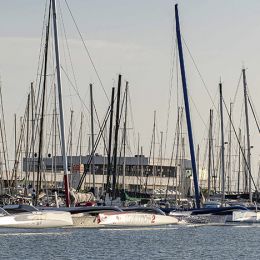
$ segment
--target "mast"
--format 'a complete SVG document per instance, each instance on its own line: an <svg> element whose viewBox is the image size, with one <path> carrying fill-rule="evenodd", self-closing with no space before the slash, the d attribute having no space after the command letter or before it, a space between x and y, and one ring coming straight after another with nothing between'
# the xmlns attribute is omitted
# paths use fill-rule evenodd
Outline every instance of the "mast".
<svg viewBox="0 0 260 260"><path fill-rule="evenodd" d="M181 73L182 80L183 92L185 107L186 117L188 132L190 151L192 166L193 173L193 177L195 192L196 204L197 208L200 208L200 198L198 181L197 177L197 173L195 155L194 149L193 138L192 130L190 113L189 104L188 94L186 81L185 68L184 62L182 45L180 29L178 10L178 6L176 3L175 8L176 29L176 31L178 48L179 52L179 57Z"/></svg>
<svg viewBox="0 0 260 260"><path fill-rule="evenodd" d="M36 194L35 205L37 205L39 194L40 188L41 190L42 170L42 158L43 138L44 132L43 134L44 122L44 117L45 101L46 95L47 75L48 55L49 38L49 34L50 16L50 6L49 8L48 23L46 29L46 33L44 59L44 75L42 94L42 104L41 111L40 126L39 141L38 154L37 173L37 185Z"/></svg>
<svg viewBox="0 0 260 260"><path fill-rule="evenodd" d="M137 188L139 184L139 192L141 192L141 185L140 170L140 135L138 132L138 136L137 149L137 169L136 174L137 186ZM140 183L138 183L138 176L140 179Z"/></svg>
<svg viewBox="0 0 260 260"><path fill-rule="evenodd" d="M183 135L181 137L181 161L180 165L181 169L180 173L181 175L179 179L180 183L179 185L181 188L181 198L184 198L185 189L184 185L185 175L186 168L185 170L185 139Z"/></svg>
<svg viewBox="0 0 260 260"><path fill-rule="evenodd" d="M153 175L153 195L155 191L155 134L156 118L156 111L154 111L154 116L153 131L153 137L152 141L153 153L152 157L153 159L152 169Z"/></svg>
<svg viewBox="0 0 260 260"><path fill-rule="evenodd" d="M223 105L222 88L222 84L220 81L219 85L220 99L220 107L221 125L221 171L222 175L221 182L222 200L222 205L224 205L225 199L225 167L224 154L225 150L224 143L224 132L223 115Z"/></svg>
<svg viewBox="0 0 260 260"><path fill-rule="evenodd" d="M248 192L248 176L247 174L246 161L244 157L243 164L243 173L244 171L243 178L243 188L244 188L243 192L246 193ZM246 146L245 135L243 135L243 153L245 156L246 152L246 148L245 148Z"/></svg>
<svg viewBox="0 0 260 260"><path fill-rule="evenodd" d="M128 81L126 81L125 94L125 111L124 126L124 130L123 147L123 154L124 158L123 165L123 183L122 181L123 187L124 192L125 190L125 181L126 165L126 145L127 129L127 110L128 94Z"/></svg>
<svg viewBox="0 0 260 260"><path fill-rule="evenodd" d="M32 120L31 127L32 134L31 136L32 154L32 171L33 185L32 185L34 190L35 188L35 162L34 157L35 149L34 151L35 145L35 138L34 140L35 135L34 131L35 127L35 114L34 108L35 110L34 103L34 93L33 82L31 82L31 116Z"/></svg>
<svg viewBox="0 0 260 260"><path fill-rule="evenodd" d="M1 119L0 123L1 127L0 128L1 132L1 136L3 155L4 162L5 166L5 170L7 182L8 190L10 191L9 167L8 152L7 145L6 132L5 123L4 108L2 96L2 88L1 79L0 82L0 93L1 111Z"/></svg>
<svg viewBox="0 0 260 260"><path fill-rule="evenodd" d="M70 162L70 171L72 174L73 164L73 160L72 156L73 152L73 115L74 111L71 109L70 126L70 135L69 140L70 140L69 144L69 148ZM71 179L72 181L72 178Z"/></svg>
<svg viewBox="0 0 260 260"><path fill-rule="evenodd" d="M111 166L111 155L112 141L113 123L113 117L114 99L114 95L115 89L113 86L112 91L111 97L110 114L110 118L109 135L109 143L108 147L107 164L107 178L106 193L110 193L111 184L110 184Z"/></svg>
<svg viewBox="0 0 260 260"><path fill-rule="evenodd" d="M228 193L230 193L231 185L231 151L232 145L231 147L232 137L232 103L230 103L229 122L229 140L228 145L229 143L229 148L228 157L229 155L228 162Z"/></svg>
<svg viewBox="0 0 260 260"><path fill-rule="evenodd" d="M140 151L141 149L141 164L140 179L140 192L142 192L143 188L142 189L143 177L144 170L143 163L143 148L142 145Z"/></svg>
<svg viewBox="0 0 260 260"><path fill-rule="evenodd" d="M27 114L27 119L26 124L27 122L26 137L26 169L25 184L25 188L27 185L27 178L29 178L29 161L28 163L29 155L29 121L30 117L29 119L30 111L30 94L28 94L27 107L27 112L26 110Z"/></svg>
<svg viewBox="0 0 260 260"><path fill-rule="evenodd" d="M240 179L241 163L241 149L239 149L239 153L238 164L238 176L237 187L237 191L239 195L240 189ZM241 130L239 127L239 145L240 147L241 139Z"/></svg>
<svg viewBox="0 0 260 260"><path fill-rule="evenodd" d="M163 155L163 150L162 152L163 142L163 133L162 131L160 132L161 136L160 151L160 194L162 191L162 183L163 167L163 161L162 163L163 159L162 157Z"/></svg>
<svg viewBox="0 0 260 260"><path fill-rule="evenodd" d="M58 126L57 109L57 100L56 85L54 85L54 184L56 189L57 187L57 132Z"/></svg>
<svg viewBox="0 0 260 260"><path fill-rule="evenodd" d="M179 148L180 130L180 122L182 118L182 108L178 107L177 120L176 139L177 137L176 146L176 152L175 163L176 173L175 182L173 177L173 186L175 186L175 193L176 191L175 197L175 201L177 205L177 193L179 194L178 180L179 174ZM177 189L178 186L178 191Z"/></svg>
<svg viewBox="0 0 260 260"><path fill-rule="evenodd" d="M213 111L214 110L210 109L210 120L209 135L208 146L209 144L208 149L209 150L208 157L208 200L210 196L211 184L211 163L212 147L212 129L213 115Z"/></svg>
<svg viewBox="0 0 260 260"><path fill-rule="evenodd" d="M115 192L116 186L117 168L117 154L118 140L118 136L120 121L120 101L121 83L121 77L122 77L119 73L118 82L117 98L116 113L116 120L115 131L114 142L113 161L113 178L112 183L113 197L115 200L116 190Z"/></svg>
<svg viewBox="0 0 260 260"><path fill-rule="evenodd" d="M58 33L57 29L56 14L56 0L51 0L52 2L53 20L54 40L55 52L57 76L58 97L59 102L60 122L61 146L62 156L63 160L64 180L65 191L66 199L66 206L69 207L70 205L69 189L68 180L68 165L66 153L65 133L64 120L63 104L62 95L62 91L61 78L60 69L59 52Z"/></svg>
<svg viewBox="0 0 260 260"><path fill-rule="evenodd" d="M14 114L14 144L15 148L14 152L15 157L14 168L14 181L15 191L17 191L17 167L18 163L17 154L17 116L18 115Z"/></svg>
<svg viewBox="0 0 260 260"><path fill-rule="evenodd" d="M199 168L200 166L200 146L198 143L197 148L197 152L196 156L197 160L197 166L198 180L200 182Z"/></svg>
<svg viewBox="0 0 260 260"><path fill-rule="evenodd" d="M247 98L248 100L247 88L246 75L244 67L242 70L243 77L244 95L245 110L246 128L247 147L247 157L248 175L248 182L249 198L250 202L252 202L252 198L251 181L252 183L251 177L252 179L251 172L251 152L250 139L249 124L248 109Z"/></svg>
<svg viewBox="0 0 260 260"><path fill-rule="evenodd" d="M79 145L79 163L81 166L82 160L82 138L83 122L83 112L81 112L81 117L80 126L80 130Z"/></svg>
<svg viewBox="0 0 260 260"><path fill-rule="evenodd" d="M91 172L93 179L93 185L94 195L96 195L95 174L95 167L94 152L95 150L94 145L94 114L93 110L94 106L93 101L93 87L91 83L90 86L90 96L91 114L91 144L92 150L91 155L92 159L91 162Z"/></svg>

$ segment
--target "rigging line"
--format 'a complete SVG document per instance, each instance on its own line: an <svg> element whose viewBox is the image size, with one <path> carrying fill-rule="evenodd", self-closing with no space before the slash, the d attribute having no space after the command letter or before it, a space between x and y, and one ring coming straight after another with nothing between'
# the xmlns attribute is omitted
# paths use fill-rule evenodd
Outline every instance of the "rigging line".
<svg viewBox="0 0 260 260"><path fill-rule="evenodd" d="M21 150L19 149L22 149L22 144L21 144L24 133L25 119L26 112L24 112L24 114L21 118L21 123L20 128L21 126L19 138L16 149L15 150L15 158L11 177L9 181L12 187L15 183L15 179L14 181L13 179L17 173L18 165L19 167L19 162L18 158L20 157Z"/></svg>
<svg viewBox="0 0 260 260"><path fill-rule="evenodd" d="M244 102L241 108L240 116L239 127L242 128L241 126L242 124L242 120L244 113Z"/></svg>
<svg viewBox="0 0 260 260"><path fill-rule="evenodd" d="M260 129L257 116L254 107L253 109L253 105L251 101L251 97L248 92L248 99L249 103L253 116L255 120L255 122L257 126L259 132L260 134Z"/></svg>
<svg viewBox="0 0 260 260"><path fill-rule="evenodd" d="M241 81L242 75L242 69L240 75L236 90L232 103L235 104L237 95L238 93L239 86Z"/></svg>
<svg viewBox="0 0 260 260"><path fill-rule="evenodd" d="M155 130L157 140L155 139L157 141L156 143L158 146L160 138L159 135L158 124L158 120L156 115L155 129L156 131Z"/></svg>
<svg viewBox="0 0 260 260"><path fill-rule="evenodd" d="M4 140L5 144L3 144L3 148L5 151L4 156L5 158L5 154L6 152L6 157L5 162L7 159L7 165L5 166L7 169L8 172L10 170L9 159L7 145L6 131L5 122L4 110L3 106L2 89L2 82L0 77L0 94L1 110L1 124L3 124L4 138ZM6 162L5 163L6 165Z"/></svg>
<svg viewBox="0 0 260 260"><path fill-rule="evenodd" d="M250 169L244 152L239 139L236 131L230 114L226 104L224 98L222 97L223 102L227 113L231 124L236 137L237 141L239 145L240 150L243 157L244 161L245 164L251 179L255 188L257 193L258 193L257 187L254 180Z"/></svg>
<svg viewBox="0 0 260 260"><path fill-rule="evenodd" d="M128 151L127 154L131 156L133 156L133 153L130 146L130 143L129 139L131 138L127 138L126 143L126 150Z"/></svg>
<svg viewBox="0 0 260 260"><path fill-rule="evenodd" d="M65 0L66 5L68 9L72 19L81 39L88 56L93 67L99 82L103 90L108 101L109 101L109 99L105 89L98 72L93 60L88 49L86 44L80 31L75 19L67 2L67 0Z"/></svg>
<svg viewBox="0 0 260 260"><path fill-rule="evenodd" d="M204 138L206 134L208 131L207 125L208 125L210 120L208 117L207 122L206 124L205 122L205 126L203 134L201 139L199 143L200 145L204 140Z"/></svg>
<svg viewBox="0 0 260 260"><path fill-rule="evenodd" d="M100 139L103 134L102 132L103 132L106 126L107 121L111 112L111 105L110 105L107 110L106 115L99 132L97 137L95 141L94 147L91 152L91 155L90 155L86 164L88 167L92 161L94 155L97 147L99 143ZM77 191L79 191L87 174L87 171L85 171L85 166L84 169L83 175L82 175L77 188ZM87 166L86 168L88 168Z"/></svg>
<svg viewBox="0 0 260 260"><path fill-rule="evenodd" d="M41 99L39 105L38 103L39 107L39 108L36 108L35 115L34 114L35 118L34 120L37 121L37 124L35 129L35 133L32 133L33 136L34 134L34 139L35 141L37 136L37 132L39 129L39 122L40 121L36 120L37 110L38 109L39 109L39 114L37 115L40 115L40 111L41 105L42 100ZM45 107L46 110L46 107L50 107L48 105L50 101L51 93L52 92L50 92L47 99L47 103ZM54 79L55 79L51 73L50 76L52 76L52 81L50 85L52 86L54 83ZM32 146L31 144L29 152L31 152ZM46 117L46 114L43 116Z"/></svg>
<svg viewBox="0 0 260 260"><path fill-rule="evenodd" d="M168 130L169 124L169 117L171 106L172 93L173 85L173 74L175 66L175 62L176 49L177 45L176 42L176 38L174 41L174 35L173 33L172 40L171 56L172 58L171 62L170 75L169 90L168 107L167 116L166 125L166 129L164 147L164 158L165 156L167 145ZM175 46L174 44L175 41Z"/></svg>
<svg viewBox="0 0 260 260"><path fill-rule="evenodd" d="M181 36L182 40L183 38L184 44L188 52L195 67L203 84L204 87L212 103L212 104L216 110L217 110L211 95L210 94L210 93L203 78L201 73L195 61L195 60L192 55L189 49L183 36Z"/></svg>
<svg viewBox="0 0 260 260"><path fill-rule="evenodd" d="M108 149L106 145L104 133L103 133L105 128L104 121L106 125L106 123L106 119L107 115L106 113L104 120L103 118L103 122L101 126L98 115L94 101L93 104L94 108L98 123L100 133L102 138L104 142L104 146L106 150L107 154L108 153ZM111 106L111 104L108 109L108 110L112 108L110 108ZM115 98L116 100L116 97ZM120 119L119 120L120 122Z"/></svg>
<svg viewBox="0 0 260 260"><path fill-rule="evenodd" d="M68 42L68 38L66 33L64 20L63 17L61 10L60 2L59 1L59 6L61 18L62 26L65 39L66 46L68 51L69 58L72 71L74 82L75 80L75 85L78 89L78 85L77 83L75 71L72 61L71 53Z"/></svg>
<svg viewBox="0 0 260 260"><path fill-rule="evenodd" d="M80 150L80 146L82 147L82 143L80 144L80 138L82 141L82 137L83 121L83 114L82 112L81 117L79 131L78 136L76 150L76 156L79 156L77 155L81 156L81 154L78 154Z"/></svg>
<svg viewBox="0 0 260 260"><path fill-rule="evenodd" d="M61 68L63 71L69 82L74 89L76 93L76 94L79 98L81 102L86 109L89 114L90 114L90 112L88 108L82 99L79 93L77 88L74 86L72 82L68 76L68 75L62 66L61 67ZM97 119L94 118L94 119L99 126L100 128L100 123L97 112L96 108L95 107L95 111Z"/></svg>
<svg viewBox="0 0 260 260"><path fill-rule="evenodd" d="M48 94L47 100L46 107L50 109L49 112L50 110L49 114L53 113L52 112L52 110L50 106L48 105L52 103L52 94L53 94L51 90L51 88ZM50 86L54 86L54 83L55 79L54 74L52 75L48 75L51 77L50 81L49 85L50 83Z"/></svg>
<svg viewBox="0 0 260 260"><path fill-rule="evenodd" d="M179 66L177 66L178 62L178 55L176 55L176 62L175 60L176 68L176 93L177 91L176 95L177 93L176 107L176 111L178 111L179 105L179 91L180 93L179 88ZM183 101L181 98L182 102L182 107L183 105ZM177 38L176 41L177 43Z"/></svg>
<svg viewBox="0 0 260 260"><path fill-rule="evenodd" d="M65 75L68 81L74 89L76 93L76 94L79 98L85 108L90 115L90 113L89 108L87 106L84 102L79 93L77 88L75 87L73 83L70 79L67 73L64 69L62 65L61 68Z"/></svg>
<svg viewBox="0 0 260 260"><path fill-rule="evenodd" d="M205 127L207 127L207 125L203 119L194 101L191 96L192 95L188 95L190 99L198 114L201 120Z"/></svg>
<svg viewBox="0 0 260 260"><path fill-rule="evenodd" d="M98 123L99 129L101 132L102 127L99 120L96 108L94 101L93 104L94 108ZM106 145L106 142L105 137L103 132L105 131L102 131L101 134L103 136L101 136L103 140L105 149L108 154L108 149Z"/></svg>
<svg viewBox="0 0 260 260"><path fill-rule="evenodd" d="M134 121L133 112L132 105L132 101L130 91L130 86L128 89L128 96L130 111L131 121L133 128L133 134L134 148L135 152L137 149L136 149L137 147L136 134Z"/></svg>
<svg viewBox="0 0 260 260"><path fill-rule="evenodd" d="M64 27L64 26L62 13L60 3L60 1L58 1L58 6L59 22L61 23L60 28L62 28L62 30L60 30L60 34L64 33L63 34L63 35L60 35L60 37L63 36L65 39L65 43L64 45L64 41L61 41L62 46L62 50L61 50L63 53L64 62L64 66L66 69L66 71L70 71L68 69L68 64L66 56L65 48L65 44L68 50L65 28ZM68 92L69 90L70 102L70 106L72 109L73 111L73 104L72 99L71 90L69 87Z"/></svg>
<svg viewBox="0 0 260 260"><path fill-rule="evenodd" d="M173 160L175 148L175 146L177 138L177 133L178 121L177 119L176 124L174 138L173 144L172 147L172 151L170 160L170 164L169 167L173 167L172 166ZM168 177L166 189L165 199L167 198L168 194L169 185L170 181L170 168L169 168ZM173 177L174 179L174 176Z"/></svg>
<svg viewBox="0 0 260 260"><path fill-rule="evenodd" d="M45 25L47 13L47 4L48 0L46 0L45 3L44 15L43 20L42 30L41 37L40 48L38 58L37 66L36 77L35 82L37 86L38 79L40 74L41 75L43 73L39 74L40 68L40 63L42 55L42 52L44 48L43 47L43 42L45 29Z"/></svg>

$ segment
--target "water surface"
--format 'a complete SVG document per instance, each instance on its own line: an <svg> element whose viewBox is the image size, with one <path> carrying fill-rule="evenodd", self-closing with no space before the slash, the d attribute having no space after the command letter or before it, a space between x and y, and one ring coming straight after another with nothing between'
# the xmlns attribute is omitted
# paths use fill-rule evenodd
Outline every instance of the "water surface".
<svg viewBox="0 0 260 260"><path fill-rule="evenodd" d="M72 228L56 229L39 229L35 230L13 229L0 229L0 239L1 255L0 259L108 259L193 259L260 259L260 225L244 225L242 226L173 226L154 228L106 229L76 229Z"/></svg>

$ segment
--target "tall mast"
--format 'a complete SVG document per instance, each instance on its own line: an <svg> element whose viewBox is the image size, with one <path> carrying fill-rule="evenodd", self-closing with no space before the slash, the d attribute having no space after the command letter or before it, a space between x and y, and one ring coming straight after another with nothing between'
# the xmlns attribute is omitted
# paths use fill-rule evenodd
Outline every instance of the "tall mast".
<svg viewBox="0 0 260 260"><path fill-rule="evenodd" d="M120 101L121 83L121 76L119 73L118 82L117 96L116 113L116 118L115 133L114 142L113 161L113 178L112 182L113 198L115 198L116 192L116 186L117 168L117 155L118 137L120 121Z"/></svg>
<svg viewBox="0 0 260 260"><path fill-rule="evenodd" d="M25 186L27 186L27 178L29 178L29 161L28 163L29 157L29 128L30 106L30 94L28 94L27 107L27 111L26 111L27 113L26 117L27 121L25 122L27 122L26 137L26 171L25 182Z"/></svg>
<svg viewBox="0 0 260 260"><path fill-rule="evenodd" d="M83 123L83 112L81 112L81 116L80 127L80 133L79 148L79 163L81 166L82 158L82 137Z"/></svg>
<svg viewBox="0 0 260 260"><path fill-rule="evenodd" d="M96 195L95 180L95 169L94 152L95 148L94 147L94 116L93 107L94 109L93 100L93 87L91 83L90 86L90 96L91 114L91 148L92 151L91 156L92 157L91 164L91 172L93 179L93 183L94 195Z"/></svg>
<svg viewBox="0 0 260 260"><path fill-rule="evenodd" d="M70 164L70 172L72 172L73 164L73 160L72 156L73 152L73 114L74 112L71 108L70 125L70 135L69 140L70 140L69 144L69 148Z"/></svg>
<svg viewBox="0 0 260 260"><path fill-rule="evenodd" d="M178 107L177 120L176 139L177 137L176 145L176 149L175 166L176 170L175 185L174 184L174 177L173 180L173 186L175 186L175 193L176 191L175 197L175 201L177 205L177 192L179 193L178 181L179 175L179 149L180 131L180 122L182 118L182 108ZM178 186L178 190L177 188Z"/></svg>
<svg viewBox="0 0 260 260"><path fill-rule="evenodd" d="M31 130L32 134L31 135L32 155L31 157L32 159L32 171L33 185L32 185L34 190L35 188L35 162L34 158L35 138L34 139L35 135L35 113L34 108L35 110L34 99L34 93L33 82L31 82L31 119L32 117Z"/></svg>
<svg viewBox="0 0 260 260"><path fill-rule="evenodd" d="M14 114L14 154L15 158L14 167L14 181L15 191L17 191L17 166L18 162L17 155L17 116L18 115Z"/></svg>
<svg viewBox="0 0 260 260"><path fill-rule="evenodd" d="M10 190L9 188L10 186L9 181L9 164L8 155L7 142L6 135L5 122L4 109L2 95L2 89L1 80L0 83L0 93L1 111L1 119L0 123L1 125L0 129L1 131L1 136L3 152L4 161L6 177L8 186L8 190Z"/></svg>
<svg viewBox="0 0 260 260"><path fill-rule="evenodd" d="M199 168L200 170L200 146L198 143L197 148L197 152L196 156L197 160L197 169L198 177L198 181L200 181Z"/></svg>
<svg viewBox="0 0 260 260"><path fill-rule="evenodd" d="M0 81L0 99L1 113L0 128L2 145L3 147L2 146L4 160L5 170L6 177L8 190L10 191L9 174L9 164L8 157L7 142L6 137L5 122L4 109L2 93L2 88L1 79ZM4 180L2 177L2 181Z"/></svg>
<svg viewBox="0 0 260 260"><path fill-rule="evenodd" d="M152 156L153 160L152 166L153 166L152 170L153 176L153 195L155 191L155 135L156 119L156 111L154 111L154 116L153 131L153 137L152 142L153 152Z"/></svg>
<svg viewBox="0 0 260 260"><path fill-rule="evenodd" d="M58 126L57 109L57 96L56 85L54 85L54 184L56 189L57 187L57 132Z"/></svg>
<svg viewBox="0 0 260 260"><path fill-rule="evenodd" d="M138 183L138 177L139 177L141 181L140 174L140 135L138 132L138 136L137 149L137 169L136 173L137 181L137 187L139 184L139 192L141 192L141 185L142 184Z"/></svg>
<svg viewBox="0 0 260 260"><path fill-rule="evenodd" d="M41 188L42 172L42 153L44 133L43 131L44 125L44 119L45 101L46 95L47 75L48 55L49 38L49 34L50 16L50 6L49 8L48 23L46 29L46 38L45 42L44 59L44 76L42 94L42 102L41 113L40 124L39 141L38 154L37 173L37 185L36 194L35 205L37 205L39 194Z"/></svg>
<svg viewBox="0 0 260 260"><path fill-rule="evenodd" d="M113 86L112 91L111 98L110 113L110 117L109 134L109 143L108 147L107 164L107 178L106 193L110 193L111 183L110 179L111 171L111 155L112 141L113 123L113 117L114 99L114 95L115 89Z"/></svg>
<svg viewBox="0 0 260 260"><path fill-rule="evenodd" d="M63 161L64 178L64 182L66 199L66 206L69 207L70 205L69 189L68 180L68 165L66 153L65 133L64 120L63 104L62 95L62 89L61 80L60 67L59 52L58 33L57 29L56 12L56 0L52 0L53 21L54 39L54 43L55 51L57 79L58 95L59 104L60 120L60 124L61 144L61 149Z"/></svg>
<svg viewBox="0 0 260 260"><path fill-rule="evenodd" d="M247 146L247 160L248 172L247 177L248 175L248 180L249 198L250 202L252 202L252 198L251 181L252 183L251 177L252 179L251 170L251 154L250 137L249 126L248 107L247 101L248 97L247 90L247 86L245 70L243 67L242 71L243 77L244 95L245 110L246 128Z"/></svg>
<svg viewBox="0 0 260 260"><path fill-rule="evenodd" d="M241 163L241 151L240 147L239 146L239 152L238 165L238 173L237 188L237 192L239 195L240 191L240 179ZM239 127L239 143L238 145L240 146L241 142L241 130Z"/></svg>
<svg viewBox="0 0 260 260"><path fill-rule="evenodd" d="M225 165L224 154L225 150L224 143L224 132L223 115L223 105L222 88L222 84L220 81L219 85L220 99L220 107L221 125L221 171L222 175L221 182L222 200L222 205L224 205L225 199Z"/></svg>
<svg viewBox="0 0 260 260"><path fill-rule="evenodd" d="M185 107L186 117L188 132L190 151L192 166L193 173L193 177L195 192L196 204L197 208L200 208L200 198L198 181L197 177L197 173L195 155L194 149L193 138L191 122L189 104L188 94L187 87L185 71L185 68L183 54L182 43L180 29L178 10L178 6L176 3L175 8L176 29L177 39L177 41L179 53L179 57L180 65L182 80L183 92Z"/></svg>
<svg viewBox="0 0 260 260"><path fill-rule="evenodd" d="M163 153L162 149L163 145L163 133L162 130L160 134L161 134L160 152L160 194L162 191L162 181L163 169L162 164L163 166L163 157L162 159Z"/></svg>
<svg viewBox="0 0 260 260"><path fill-rule="evenodd" d="M125 111L124 126L124 130L123 147L123 154L124 158L123 167L123 183L122 181L123 187L124 192L125 190L125 181L126 165L126 145L127 129L127 114L128 92L128 81L126 81L125 94Z"/></svg>
<svg viewBox="0 0 260 260"><path fill-rule="evenodd" d="M140 192L142 192L143 188L142 190L143 176L144 171L143 162L143 147L142 146L140 147L141 153L141 164L140 179Z"/></svg>
<svg viewBox="0 0 260 260"><path fill-rule="evenodd" d="M209 152L208 150L208 200L210 196L211 186L211 175L212 177L211 170L211 163L212 147L212 129L213 115L213 111L214 110L210 109L210 120L209 135L208 146L209 144L208 148Z"/></svg>
<svg viewBox="0 0 260 260"><path fill-rule="evenodd" d="M228 193L230 193L231 189L231 151L232 145L231 147L232 137L232 103L230 103L229 122L229 140L228 145L229 143L229 148L228 157L229 155L228 162L228 178L227 176L228 180Z"/></svg>
<svg viewBox="0 0 260 260"><path fill-rule="evenodd" d="M244 172L243 177L243 192L246 193L248 192L248 176L247 174L246 161L244 157L243 164L243 174ZM245 135L243 135L243 154L246 154L246 148L245 148L246 146Z"/></svg>

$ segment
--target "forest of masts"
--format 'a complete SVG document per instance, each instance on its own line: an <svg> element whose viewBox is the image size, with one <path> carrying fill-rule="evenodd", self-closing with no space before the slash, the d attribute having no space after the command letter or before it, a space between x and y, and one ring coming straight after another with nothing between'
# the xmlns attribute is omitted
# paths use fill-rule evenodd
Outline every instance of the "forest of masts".
<svg viewBox="0 0 260 260"><path fill-rule="evenodd" d="M2 91L0 87L0 150L0 176L2 193L10 193L15 194L19 188L31 186L38 189L44 187L45 174L52 174L52 187L57 187L56 178L57 171L56 164L56 156L61 155L60 123L59 118L57 88L55 82L56 69L54 63L54 50L51 33L51 19L46 10L36 80L30 84L24 111L22 115L14 114L14 139L7 145L4 111L4 102L2 98ZM61 68L64 83L69 87L69 96L74 96L81 105L78 111L73 108L72 99L65 117L65 125L68 130L66 134L66 150L67 156L78 156L78 161L80 165L82 156L100 154L109 159L106 168L107 178L103 179L107 187L116 188L119 174L125 176L125 159L122 166L118 171L118 158L144 154L144 147L139 133L136 134L132 104L130 93L131 83L122 80L121 74L117 78L117 88L113 87L110 99L106 93L97 71L95 70L99 80L98 84L89 84L88 93L84 98L80 94L70 53L69 43L64 36L63 51L68 56L67 60L64 58ZM256 127L260 133L259 122L248 88L245 68L241 72L237 90L232 101L226 103L222 94L222 82L218 86L218 102L212 103L212 107L208 113L208 122L203 140L197 145L196 158L200 187L207 196L217 194L224 190L226 194L254 192L260 188L260 165L258 161L258 172L253 172L251 157L253 146L250 142L250 127ZM185 111L182 102L178 102L178 106L173 109L169 98L167 121L169 118L169 113L173 111L176 116L176 124L175 129L168 129L168 121L166 129L157 130L162 127L158 123L157 112L153 110L153 122L148 122L145 118L145 124L151 124L151 141L147 148L147 154L150 163L153 167L153 176L158 172L163 176L162 165L174 166L177 170L177 177L172 181L168 181L168 185L176 189L182 186L183 176L187 175L182 164L183 159L190 159L185 119ZM98 113L93 92L98 85L102 86L106 96L108 106L105 110L103 118ZM95 187L95 161L90 159L88 168L92 176L88 188ZM45 173L43 161L46 157L52 158L52 173ZM142 176L143 190L140 192L145 192L145 178L148 174L143 169L135 171L136 177ZM34 167L30 166L28 160L25 160L26 165L22 165L24 158L33 158ZM174 87L178 88L178 79L175 84L171 79L170 96ZM174 65L171 73L178 75L179 71L177 64ZM235 124L234 115L240 115L239 125ZM237 98L238 94L243 97L243 102L238 103ZM65 36L65 30L63 26L60 30ZM224 176L224 188L220 186ZM120 179L124 188L124 178ZM223 125L223 133L221 127L221 121ZM220 171L224 168L224 175ZM25 174L21 175L24 168ZM86 100L90 101L88 106Z"/></svg>

